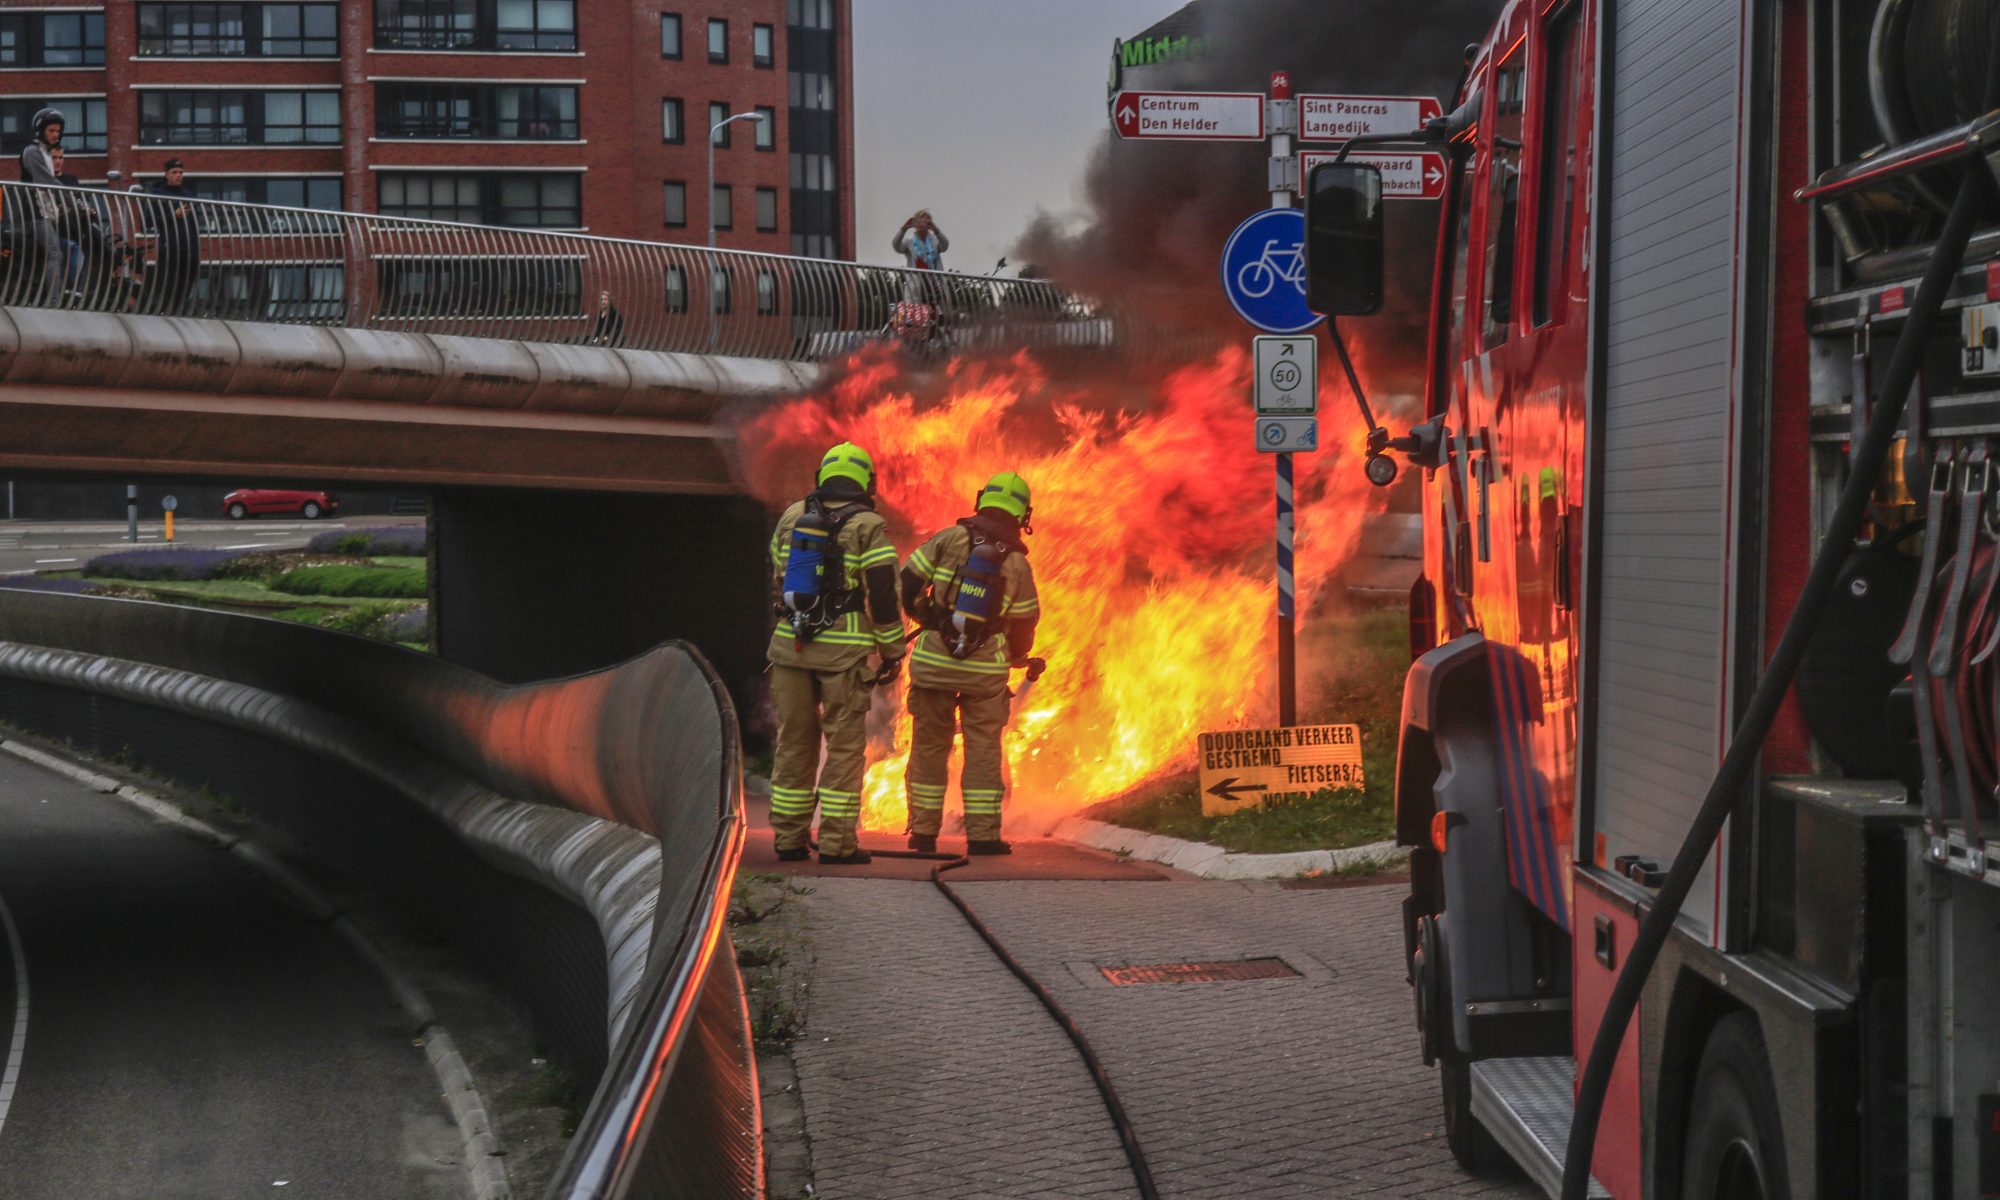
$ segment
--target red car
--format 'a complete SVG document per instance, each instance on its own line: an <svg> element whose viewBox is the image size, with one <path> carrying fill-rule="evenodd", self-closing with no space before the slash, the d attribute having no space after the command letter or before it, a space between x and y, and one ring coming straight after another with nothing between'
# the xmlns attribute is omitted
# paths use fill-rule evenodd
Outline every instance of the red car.
<svg viewBox="0 0 2000 1200"><path fill-rule="evenodd" d="M309 521L338 511L338 501L332 494L320 491L265 489L238 489L223 497L223 509L231 520L240 520L253 515L296 513Z"/></svg>

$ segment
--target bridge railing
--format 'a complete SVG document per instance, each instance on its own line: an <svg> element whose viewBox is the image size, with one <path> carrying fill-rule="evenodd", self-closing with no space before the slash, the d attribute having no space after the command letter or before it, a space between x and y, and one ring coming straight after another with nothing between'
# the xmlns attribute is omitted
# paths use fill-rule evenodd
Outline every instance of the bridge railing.
<svg viewBox="0 0 2000 1200"><path fill-rule="evenodd" d="M967 275L593 236L586 234L0 181L0 304L394 330L676 352L813 361L843 355L882 338L936 352L1028 346L1109 348L1120 340L1116 322L1098 307L1043 281Z"/></svg>

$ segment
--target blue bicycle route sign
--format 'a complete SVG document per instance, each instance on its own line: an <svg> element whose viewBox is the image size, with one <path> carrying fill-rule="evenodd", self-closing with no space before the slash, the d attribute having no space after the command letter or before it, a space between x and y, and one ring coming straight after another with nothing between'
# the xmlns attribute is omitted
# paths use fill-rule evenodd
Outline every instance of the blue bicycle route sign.
<svg viewBox="0 0 2000 1200"><path fill-rule="evenodd" d="M1303 210L1271 208L1255 213L1240 224L1225 242L1221 263L1222 284L1233 309L1250 324L1271 333L1290 334L1306 331L1325 319L1307 308L1305 263L1303 249L1305 230Z"/></svg>

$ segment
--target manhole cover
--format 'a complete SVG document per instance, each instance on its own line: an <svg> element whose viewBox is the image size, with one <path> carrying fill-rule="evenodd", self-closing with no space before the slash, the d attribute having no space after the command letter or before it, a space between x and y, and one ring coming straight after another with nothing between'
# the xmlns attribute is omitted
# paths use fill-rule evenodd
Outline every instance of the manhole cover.
<svg viewBox="0 0 2000 1200"><path fill-rule="evenodd" d="M1147 984L1201 983L1298 977L1299 973L1277 956L1229 961L1171 963L1114 967L1100 966L1100 971L1115 987Z"/></svg>

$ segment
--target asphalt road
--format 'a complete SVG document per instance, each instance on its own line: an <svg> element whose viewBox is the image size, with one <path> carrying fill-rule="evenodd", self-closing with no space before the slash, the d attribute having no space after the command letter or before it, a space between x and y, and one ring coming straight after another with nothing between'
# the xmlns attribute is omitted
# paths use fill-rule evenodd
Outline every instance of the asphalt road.
<svg viewBox="0 0 2000 1200"><path fill-rule="evenodd" d="M16 1021L17 974L0 919L0 1199L97 1198L373 1197L430 1200L470 1195L459 1139L434 1078L382 983L349 948L236 858L178 834L72 782L0 753L0 901L12 915L29 984L26 1023ZM20 1033L19 1085L8 1097L6 1047Z"/></svg>
<svg viewBox="0 0 2000 1200"><path fill-rule="evenodd" d="M21 571L59 571L76 569L99 554L135 548L127 539L125 522L0 521L0 574ZM174 545L207 548L255 548L294 549L303 547L313 535L329 530L402 524L423 525L421 518L374 517L304 521L294 517L250 518L240 522L218 519L176 522ZM157 513L140 522L138 548L164 546L162 525Z"/></svg>

